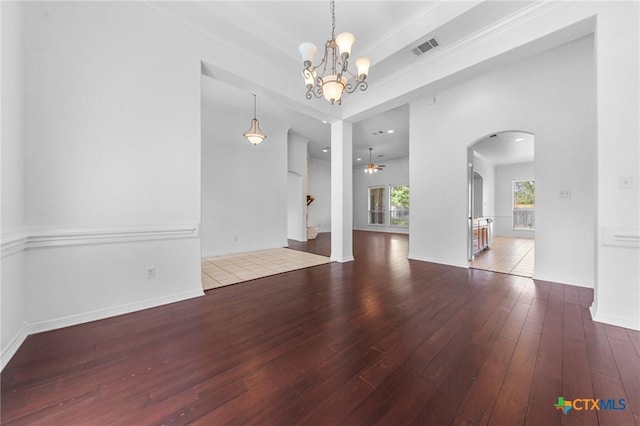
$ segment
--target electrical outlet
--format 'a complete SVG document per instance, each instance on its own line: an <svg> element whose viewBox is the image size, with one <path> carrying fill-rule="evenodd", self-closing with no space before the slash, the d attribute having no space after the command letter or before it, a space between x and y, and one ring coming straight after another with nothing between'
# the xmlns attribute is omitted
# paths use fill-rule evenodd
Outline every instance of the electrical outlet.
<svg viewBox="0 0 640 426"><path fill-rule="evenodd" d="M147 270L147 279L155 279L156 272L156 268L154 267L149 267Z"/></svg>

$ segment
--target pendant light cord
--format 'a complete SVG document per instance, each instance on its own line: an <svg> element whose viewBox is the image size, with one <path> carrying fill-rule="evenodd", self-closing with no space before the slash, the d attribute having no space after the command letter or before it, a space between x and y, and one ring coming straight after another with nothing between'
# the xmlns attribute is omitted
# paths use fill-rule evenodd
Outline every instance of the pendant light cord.
<svg viewBox="0 0 640 426"><path fill-rule="evenodd" d="M257 119L256 106L256 94L252 94L254 98L254 119Z"/></svg>

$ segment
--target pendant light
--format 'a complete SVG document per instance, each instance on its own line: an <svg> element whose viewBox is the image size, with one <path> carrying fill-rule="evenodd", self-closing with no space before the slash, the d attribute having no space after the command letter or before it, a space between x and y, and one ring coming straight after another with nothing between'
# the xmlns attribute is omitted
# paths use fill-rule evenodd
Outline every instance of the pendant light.
<svg viewBox="0 0 640 426"><path fill-rule="evenodd" d="M256 117L256 95L252 94L254 98L254 118L252 119L250 128L243 135L246 139L254 145L261 143L267 136L260 130L259 123Z"/></svg>

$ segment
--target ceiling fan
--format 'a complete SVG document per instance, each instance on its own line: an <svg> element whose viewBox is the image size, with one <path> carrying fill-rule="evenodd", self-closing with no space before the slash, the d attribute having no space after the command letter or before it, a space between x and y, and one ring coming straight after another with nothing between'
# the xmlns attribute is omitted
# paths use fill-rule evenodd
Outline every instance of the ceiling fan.
<svg viewBox="0 0 640 426"><path fill-rule="evenodd" d="M369 148L370 154L370 160L368 164L367 163L364 169L364 172L369 174L376 173L380 170L383 170L385 166L384 164L376 164L372 162L372 147Z"/></svg>

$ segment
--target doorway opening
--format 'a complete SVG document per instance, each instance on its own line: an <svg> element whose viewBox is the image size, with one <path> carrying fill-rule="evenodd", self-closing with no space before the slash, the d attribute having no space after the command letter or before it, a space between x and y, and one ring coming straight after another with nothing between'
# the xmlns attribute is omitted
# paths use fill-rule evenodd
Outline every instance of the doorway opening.
<svg viewBox="0 0 640 426"><path fill-rule="evenodd" d="M534 157L534 134L521 131L502 131L480 138L468 147L468 260L470 268L485 270L529 277L533 277L535 262L535 190Z"/></svg>

